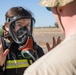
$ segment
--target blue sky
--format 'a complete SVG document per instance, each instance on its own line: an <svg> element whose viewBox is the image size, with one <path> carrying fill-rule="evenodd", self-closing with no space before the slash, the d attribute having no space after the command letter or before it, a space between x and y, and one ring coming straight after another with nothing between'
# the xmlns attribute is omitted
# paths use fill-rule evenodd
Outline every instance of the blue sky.
<svg viewBox="0 0 76 75"><path fill-rule="evenodd" d="M55 20L53 14L49 11L47 11L47 9L45 7L41 6L38 4L40 1L41 0L0 0L0 25L3 25L5 21L5 15L6 11L12 7L19 6L25 7L24 8L29 10L32 11L36 20L35 28L36 27L40 27L49 26L53 26L55 22Z"/></svg>

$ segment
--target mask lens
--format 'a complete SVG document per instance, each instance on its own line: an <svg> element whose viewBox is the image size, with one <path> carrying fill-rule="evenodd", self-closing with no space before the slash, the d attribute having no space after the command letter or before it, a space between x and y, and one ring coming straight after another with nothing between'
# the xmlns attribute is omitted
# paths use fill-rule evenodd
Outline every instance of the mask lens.
<svg viewBox="0 0 76 75"><path fill-rule="evenodd" d="M15 21L15 26L14 24L15 28L15 32L16 31L25 26L26 26L29 31L30 31L31 23L31 19L20 19Z"/></svg>
<svg viewBox="0 0 76 75"><path fill-rule="evenodd" d="M24 42L26 39L28 34L29 35L30 35L31 27L31 19L20 19L18 20L17 20L11 23L9 27L11 34L14 40L15 41L20 42Z"/></svg>
<svg viewBox="0 0 76 75"><path fill-rule="evenodd" d="M26 28L29 32L31 28L29 27L31 27L31 23L27 23L26 25L18 24L17 23L14 27L15 31L17 31L24 27L25 29L26 31Z"/></svg>

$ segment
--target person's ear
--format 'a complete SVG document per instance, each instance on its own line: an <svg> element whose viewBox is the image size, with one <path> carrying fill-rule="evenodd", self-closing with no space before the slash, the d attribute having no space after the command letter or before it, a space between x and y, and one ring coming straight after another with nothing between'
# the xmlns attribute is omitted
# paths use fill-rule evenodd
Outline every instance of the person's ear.
<svg viewBox="0 0 76 75"><path fill-rule="evenodd" d="M62 7L57 7L57 11L60 15L62 12Z"/></svg>

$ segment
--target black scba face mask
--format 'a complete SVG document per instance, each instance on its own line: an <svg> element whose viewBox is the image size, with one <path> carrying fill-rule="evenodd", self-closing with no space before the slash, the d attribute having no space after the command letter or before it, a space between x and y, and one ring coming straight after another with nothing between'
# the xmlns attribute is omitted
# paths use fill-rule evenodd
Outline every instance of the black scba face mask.
<svg viewBox="0 0 76 75"><path fill-rule="evenodd" d="M19 50L21 50L21 52L23 56L23 57L28 58L33 58L34 62L35 60L34 55L33 57L35 50L34 52L33 45L34 40L33 42L32 31L33 23L35 22L34 18L24 17L20 17L22 18L15 19L14 21L10 22L9 27L9 32L13 40L18 44L19 44ZM23 25L18 24L20 25L17 25L16 22L21 19L30 19L30 22L27 22L27 24L22 26Z"/></svg>
<svg viewBox="0 0 76 75"><path fill-rule="evenodd" d="M17 21L21 19L28 19L30 18L23 17L18 19L17 19L13 21L9 24L9 32L15 42L19 44L23 44L24 42L25 40L26 42L27 37L32 35L32 32L34 20L35 19L31 18L31 22L29 22L25 25L23 25L23 26L19 24L17 27L16 22ZM18 26L19 26L19 27L18 28Z"/></svg>

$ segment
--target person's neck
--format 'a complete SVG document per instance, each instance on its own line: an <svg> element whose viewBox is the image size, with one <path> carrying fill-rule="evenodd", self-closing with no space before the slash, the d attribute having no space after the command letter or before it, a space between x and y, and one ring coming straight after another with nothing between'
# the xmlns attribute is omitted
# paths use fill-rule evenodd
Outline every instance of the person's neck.
<svg viewBox="0 0 76 75"><path fill-rule="evenodd" d="M67 19L65 20L67 20L65 24L64 23L65 33L65 37L66 37L72 34L76 34L76 15L72 17L70 17Z"/></svg>

